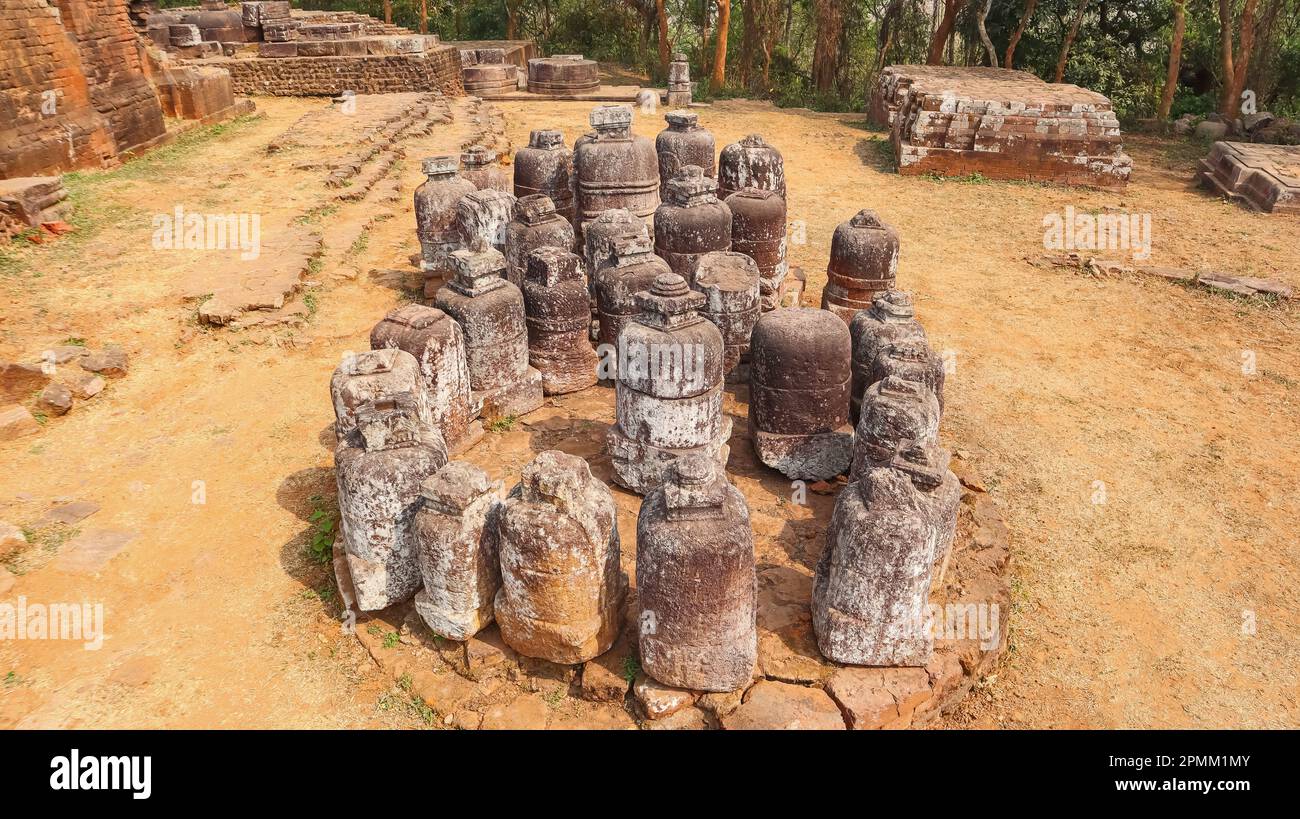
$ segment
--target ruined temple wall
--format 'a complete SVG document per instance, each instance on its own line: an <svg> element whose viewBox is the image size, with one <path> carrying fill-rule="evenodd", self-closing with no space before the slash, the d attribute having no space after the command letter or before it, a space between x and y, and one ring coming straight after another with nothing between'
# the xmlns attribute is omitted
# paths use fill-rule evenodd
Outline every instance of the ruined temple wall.
<svg viewBox="0 0 1300 819"><path fill-rule="evenodd" d="M437 91L450 95L462 95L461 69L458 49L442 45L422 55L380 55L349 57L299 57L231 59L213 63L230 71L236 94L283 96L333 96L348 90L360 94Z"/></svg>
<svg viewBox="0 0 1300 819"><path fill-rule="evenodd" d="M127 15L127 0L6 0L0 7L0 40L6 45L0 52L0 177L35 175L82 167L99 167L123 151L149 145L165 134L165 125L157 96L147 77L140 47Z"/></svg>

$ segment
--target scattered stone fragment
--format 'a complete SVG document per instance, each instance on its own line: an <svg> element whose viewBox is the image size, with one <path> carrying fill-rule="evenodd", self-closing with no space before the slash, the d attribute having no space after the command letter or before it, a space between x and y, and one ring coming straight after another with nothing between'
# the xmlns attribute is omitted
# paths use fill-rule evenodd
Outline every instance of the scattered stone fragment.
<svg viewBox="0 0 1300 819"><path fill-rule="evenodd" d="M826 684L825 691L838 705L850 730L891 729L903 729L911 726L914 711L931 698L932 692L929 676L924 668L862 668L847 667L838 669Z"/></svg>
<svg viewBox="0 0 1300 819"><path fill-rule="evenodd" d="M873 211L864 209L848 221L838 225L833 235L830 257L827 269L828 282L823 290L822 308L832 311L848 324L858 311L871 308L875 294L895 288L899 251L899 240L896 230L882 221Z"/></svg>
<svg viewBox="0 0 1300 819"><path fill-rule="evenodd" d="M482 416L487 419L524 415L540 407L544 399L541 373L528 364L528 337L523 296L519 289L504 278L506 267L505 257L498 251L481 243L470 250L457 250L453 255L456 277L437 292L437 306L457 321L464 331L473 402L482 406Z"/></svg>
<svg viewBox="0 0 1300 819"><path fill-rule="evenodd" d="M105 379L90 373L70 373L66 374L75 397L86 401L102 392L106 385Z"/></svg>
<svg viewBox="0 0 1300 819"><path fill-rule="evenodd" d="M0 363L0 402L8 401L12 402L28 400L32 395L42 390L50 381L50 376L41 365L14 363Z"/></svg>
<svg viewBox="0 0 1300 819"><path fill-rule="evenodd" d="M40 425L30 411L21 405L13 404L8 406L0 406L0 441L13 440L40 431Z"/></svg>
<svg viewBox="0 0 1300 819"><path fill-rule="evenodd" d="M420 488L423 481L447 463L446 447L438 430L418 412L415 394L407 392L367 401L356 411L356 424L335 450L335 461L341 536L358 607L363 611L374 611L410 599L421 586L422 578L411 524L420 502Z"/></svg>
<svg viewBox="0 0 1300 819"><path fill-rule="evenodd" d="M674 460L699 452L725 466L732 420L722 414L723 342L717 327L698 314L705 296L690 289L683 277L673 273L659 274L650 290L635 296L642 313L624 328L619 338L619 376L616 388L616 424L608 430L606 446L612 461L616 483L644 495L664 481Z"/></svg>
<svg viewBox="0 0 1300 819"><path fill-rule="evenodd" d="M754 549L748 506L742 494L728 482L724 471L708 456L697 454L676 460L667 482L644 497L638 517L636 566L640 608L639 641L642 667L651 678L667 685L702 691L722 692L740 688L751 679L757 655Z"/></svg>
<svg viewBox="0 0 1300 819"><path fill-rule="evenodd" d="M612 492L591 474L588 464L580 458L555 451L545 451L524 468L521 482L510 492L500 516L500 556L503 585L496 598L496 617L504 641L522 655L570 665L584 662L608 650L619 635L628 580L620 567L620 551L615 507Z"/></svg>
<svg viewBox="0 0 1300 819"><path fill-rule="evenodd" d="M71 540L65 545L51 565L57 570L72 574L93 574L106 566L110 560L126 548L138 535L134 532L105 530L91 530L82 533Z"/></svg>
<svg viewBox="0 0 1300 819"><path fill-rule="evenodd" d="M664 718L693 705L698 697L698 692L665 685L642 673L637 678L633 687L633 692L648 719L655 720Z"/></svg>
<svg viewBox="0 0 1300 819"><path fill-rule="evenodd" d="M852 454L853 430L848 420L851 379L851 342L847 326L828 311L809 308L783 308L763 314L756 324L751 341L750 433L754 448L761 461L792 479L828 479L848 470Z"/></svg>
<svg viewBox="0 0 1300 819"><path fill-rule="evenodd" d="M418 558L423 587L415 596L415 607L426 625L436 634L451 640L465 641L493 621L493 601L501 583L497 552L496 516L499 510L501 483L490 481L486 473L470 464L453 460L423 482L420 488L422 503L412 522L412 535Z"/></svg>
<svg viewBox="0 0 1300 819"><path fill-rule="evenodd" d="M108 346L102 351L89 353L79 360L80 366L87 371L111 378L123 377L127 371L127 357L125 352L122 348L115 346Z"/></svg>
<svg viewBox="0 0 1300 819"><path fill-rule="evenodd" d="M748 691L742 704L731 714L720 719L726 730L766 730L775 729L798 730L845 730L845 722L835 702L821 689L763 680Z"/></svg>
<svg viewBox="0 0 1300 819"><path fill-rule="evenodd" d="M42 411L52 415L62 416L71 410L73 403L73 396L71 390L63 384L52 383L43 390L38 399L38 405Z"/></svg>
<svg viewBox="0 0 1300 819"><path fill-rule="evenodd" d="M45 513L41 519L41 524L61 524L72 526L98 512L101 507L97 504L87 501L75 501L57 506Z"/></svg>
<svg viewBox="0 0 1300 819"><path fill-rule="evenodd" d="M0 521L0 557L4 557L26 548L28 544L26 537L20 528L6 522Z"/></svg>

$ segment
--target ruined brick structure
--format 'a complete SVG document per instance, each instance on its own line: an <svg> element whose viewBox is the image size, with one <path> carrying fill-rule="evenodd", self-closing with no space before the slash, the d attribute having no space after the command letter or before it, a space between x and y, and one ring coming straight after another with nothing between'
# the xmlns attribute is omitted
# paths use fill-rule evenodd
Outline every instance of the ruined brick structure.
<svg viewBox="0 0 1300 819"><path fill-rule="evenodd" d="M450 46L440 46L423 54L303 57L228 59L215 63L230 71L236 93L281 96L335 96L346 90L359 94L438 90L447 95L461 95L463 91L458 50Z"/></svg>
<svg viewBox="0 0 1300 819"><path fill-rule="evenodd" d="M924 66L886 66L872 89L868 112L874 123L891 128L891 140L901 175L979 173L990 178L1043 181L1106 188L1122 188L1130 177L1131 159L1123 150L1118 120L1107 97L1072 84L1049 84L1027 72L981 67Z"/></svg>
<svg viewBox="0 0 1300 819"><path fill-rule="evenodd" d="M166 135L162 106L149 80L139 41L128 16L126 0L5 0L0 10L0 104L0 177L31 176L83 167L100 167L127 151L149 147Z"/></svg>

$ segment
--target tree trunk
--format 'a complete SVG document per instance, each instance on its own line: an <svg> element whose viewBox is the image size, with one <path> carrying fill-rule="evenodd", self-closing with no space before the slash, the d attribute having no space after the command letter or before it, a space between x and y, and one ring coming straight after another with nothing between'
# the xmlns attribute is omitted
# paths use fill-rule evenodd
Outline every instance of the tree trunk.
<svg viewBox="0 0 1300 819"><path fill-rule="evenodd" d="M666 77L671 57L668 33L668 21L666 10L665 0L656 0L656 24L658 31L658 51L661 68Z"/></svg>
<svg viewBox="0 0 1300 819"><path fill-rule="evenodd" d="M1014 56L1016 48L1034 13L1038 0L1026 0L1025 10L1019 20L1016 28L1011 35L1004 59L1004 69L1014 69Z"/></svg>
<svg viewBox="0 0 1300 819"><path fill-rule="evenodd" d="M506 40L513 40L517 39L518 27L518 13L519 9L518 4L519 0L506 0L507 23L506 36ZM426 4L427 0L423 0Z"/></svg>
<svg viewBox="0 0 1300 819"><path fill-rule="evenodd" d="M829 92L833 87L838 76L841 58L841 46L843 22L843 15L839 0L814 0L814 6L816 22L816 35L812 65L812 79L814 87L820 92Z"/></svg>
<svg viewBox="0 0 1300 819"><path fill-rule="evenodd" d="M877 52L875 64L875 70L878 74L886 64L888 54L895 39L896 19L901 11L903 0L890 0L889 4L883 11L878 29Z"/></svg>
<svg viewBox="0 0 1300 819"><path fill-rule="evenodd" d="M986 28L986 20L990 12L992 4L992 0L985 0L985 3L977 18L977 24L980 37L986 51L989 61L991 67L998 68L998 63L996 51Z"/></svg>
<svg viewBox="0 0 1300 819"><path fill-rule="evenodd" d="M419 33L423 35L428 34L428 0L421 0L420 7L420 17L418 29Z"/></svg>
<svg viewBox="0 0 1300 819"><path fill-rule="evenodd" d="M928 51L927 64L932 65L941 65L945 63L944 54L950 38L955 32L955 25L957 16L968 0L944 0L944 14L932 36Z"/></svg>
<svg viewBox="0 0 1300 819"><path fill-rule="evenodd" d="M755 4L755 0L742 0L742 36L740 72L739 79L742 86L748 89L752 89L755 77L754 66L758 35Z"/></svg>
<svg viewBox="0 0 1300 819"><path fill-rule="evenodd" d="M1233 25L1232 4L1230 0L1219 0L1220 32L1220 43L1223 66L1223 93L1220 103L1220 112L1228 121L1237 118L1240 114L1241 95L1244 90L1255 40L1257 0L1246 0L1241 16L1239 42L1235 57L1233 46Z"/></svg>
<svg viewBox="0 0 1300 819"><path fill-rule="evenodd" d="M1063 42L1056 66L1054 83L1062 83L1068 59L1069 52L1078 34L1089 0L1080 0L1071 26Z"/></svg>
<svg viewBox="0 0 1300 819"><path fill-rule="evenodd" d="M391 25L392 23L392 15L393 9L392 4L392 0L384 0L383 5L384 23Z"/></svg>
<svg viewBox="0 0 1300 819"><path fill-rule="evenodd" d="M1174 0L1174 26L1171 44L1166 81L1158 111L1158 119L1165 120L1169 119L1179 75L1182 48L1185 31L1185 0Z"/></svg>
<svg viewBox="0 0 1300 819"><path fill-rule="evenodd" d="M710 13L713 0L702 0L702 11L700 31L700 61L702 74L711 74L710 53L708 47L710 36Z"/></svg>
<svg viewBox="0 0 1300 819"><path fill-rule="evenodd" d="M716 43L711 81L713 89L721 89L725 83L725 79L731 0L717 0L719 12Z"/></svg>

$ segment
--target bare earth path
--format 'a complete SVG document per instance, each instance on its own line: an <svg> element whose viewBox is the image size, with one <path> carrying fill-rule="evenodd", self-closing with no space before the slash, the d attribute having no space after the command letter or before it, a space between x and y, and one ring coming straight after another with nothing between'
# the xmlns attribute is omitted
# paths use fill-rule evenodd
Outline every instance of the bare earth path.
<svg viewBox="0 0 1300 819"><path fill-rule="evenodd" d="M1109 208L1152 213L1155 264L1274 276L1300 287L1300 222L1250 214L1189 187L1193 152L1135 138L1135 180L1125 194L897 177L856 117L828 117L735 100L700 112L721 145L757 131L784 151L790 183L790 218L806 223L807 243L791 250L809 274L809 301L817 304L832 229L859 209L870 206L898 228L903 241L899 285L913 292L934 345L955 357L943 435L981 469L1014 534L1013 650L1001 669L946 724L954 726L1293 726L1300 723L1300 620L1293 594L1300 576L1299 333L1295 310L1233 301L1154 280L1092 278L1025 263L1043 254L1042 219L1046 214ZM301 115L325 101L258 100L266 116L209 138L193 153L158 160L156 171L87 181L98 217L93 235L20 253L21 266L0 265L0 359L25 358L68 337L123 344L132 356L130 374L38 435L0 445L0 520L31 527L56 502L84 498L102 508L75 528L134 533L128 547L94 574L65 573L47 558L28 561L7 599L104 602L109 636L97 653L66 642L0 642L0 726L349 726L418 724L410 715L385 707L390 684L329 617L325 574L303 555L314 496L333 496L328 376L344 351L364 346L369 328L412 281L370 269L403 269L416 246L410 202L421 155L458 149L466 128L463 117L408 146L401 198L360 247L328 253L313 296L318 309L306 328L260 334L199 330L172 288L185 271L212 260L151 251L149 217L182 204L215 213L259 207L282 217L325 195L321 172L298 171L263 148ZM585 130L589 105L503 104L513 144L524 144L530 127L561 127L568 143ZM638 115L637 131L656 134L662 120ZM193 504L194 481L203 481L207 502ZM1257 370L1243 373L1246 352Z"/></svg>

